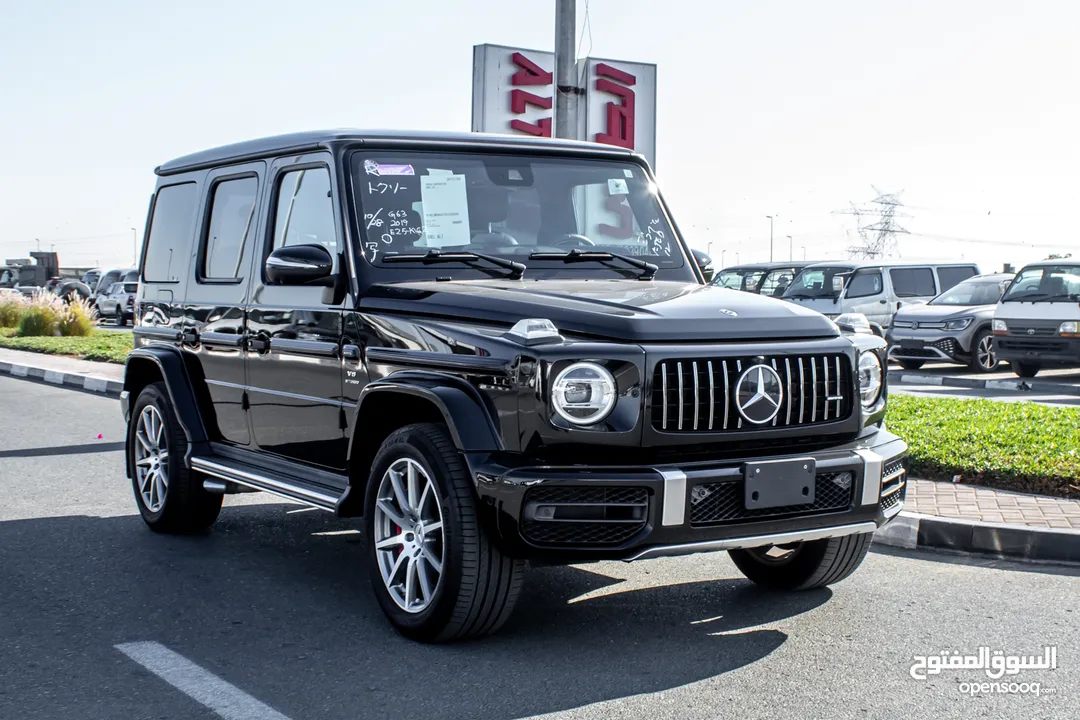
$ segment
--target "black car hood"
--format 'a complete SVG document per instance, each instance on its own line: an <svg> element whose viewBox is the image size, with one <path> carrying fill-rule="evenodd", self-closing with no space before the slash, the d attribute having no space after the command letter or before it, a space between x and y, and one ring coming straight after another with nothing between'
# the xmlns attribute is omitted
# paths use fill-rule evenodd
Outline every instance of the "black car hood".
<svg viewBox="0 0 1080 720"><path fill-rule="evenodd" d="M365 310L382 310L477 321L511 324L523 318L548 318L562 331L594 337L638 341L697 341L836 337L840 332L832 322L819 313L786 302L753 294L706 285L677 282L650 282L628 279L598 280L489 280L465 281L423 281L373 285L359 305Z"/></svg>

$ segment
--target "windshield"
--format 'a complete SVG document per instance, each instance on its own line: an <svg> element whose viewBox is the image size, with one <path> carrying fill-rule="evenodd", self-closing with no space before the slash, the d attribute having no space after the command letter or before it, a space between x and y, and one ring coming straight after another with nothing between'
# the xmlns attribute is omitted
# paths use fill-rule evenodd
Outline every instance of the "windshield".
<svg viewBox="0 0 1080 720"><path fill-rule="evenodd" d="M962 282L927 303L931 305L956 306L973 306L997 304L1008 281L987 279L971 279Z"/></svg>
<svg viewBox="0 0 1080 720"><path fill-rule="evenodd" d="M0 270L0 286L14 286L17 276L17 272L9 269Z"/></svg>
<svg viewBox="0 0 1080 720"><path fill-rule="evenodd" d="M1075 264L1031 267L1023 269L1003 297L1003 302L1046 301L1051 302L1077 302L1080 298L1080 265Z"/></svg>
<svg viewBox="0 0 1080 720"><path fill-rule="evenodd" d="M760 294L771 297L782 297L790 285L796 273L795 269L791 268L779 268L767 272L760 283Z"/></svg>
<svg viewBox="0 0 1080 720"><path fill-rule="evenodd" d="M642 167L634 163L608 160L455 153L387 152L353 156L354 190L362 213L361 234L364 256L375 265L396 270L409 269L444 275L464 264L452 262L429 268L421 264L387 261L388 255L423 255L434 249L442 253L476 253L527 263L529 276L546 275L637 276L641 271L631 266L584 262L564 263L551 258L529 259L533 253L564 254L574 249L630 255L658 266L661 272L681 269L660 279L695 280L653 185Z"/></svg>
<svg viewBox="0 0 1080 720"><path fill-rule="evenodd" d="M853 272L854 268L850 266L819 266L805 268L796 275L783 295L784 298L793 299L831 298L837 297L837 292L833 288L833 278L838 275L843 275Z"/></svg>

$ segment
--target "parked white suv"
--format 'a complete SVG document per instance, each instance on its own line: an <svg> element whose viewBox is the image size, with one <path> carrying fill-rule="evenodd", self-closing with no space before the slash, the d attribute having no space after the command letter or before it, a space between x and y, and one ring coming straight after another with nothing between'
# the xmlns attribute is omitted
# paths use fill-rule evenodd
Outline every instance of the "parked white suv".
<svg viewBox="0 0 1080 720"><path fill-rule="evenodd" d="M924 303L966 279L980 274L978 265L965 263L923 264L876 262L839 261L819 263L805 267L796 275L782 297L786 300L818 311L831 318L844 314L854 313L866 316L875 334L884 337L884 328L888 327L895 312L905 304Z"/></svg>
<svg viewBox="0 0 1080 720"><path fill-rule="evenodd" d="M129 320L133 320L135 297L138 291L138 270L129 270L123 277L122 281L113 282L105 293L98 296L97 307L99 318L113 318L118 326L125 326Z"/></svg>

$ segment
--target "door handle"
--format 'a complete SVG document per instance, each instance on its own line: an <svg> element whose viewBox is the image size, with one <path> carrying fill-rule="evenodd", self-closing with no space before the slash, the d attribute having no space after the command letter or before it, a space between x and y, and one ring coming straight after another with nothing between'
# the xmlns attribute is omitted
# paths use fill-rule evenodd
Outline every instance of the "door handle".
<svg viewBox="0 0 1080 720"><path fill-rule="evenodd" d="M360 361L362 357L361 349L357 346L352 344L345 344L342 349L342 355L343 359L350 360Z"/></svg>
<svg viewBox="0 0 1080 720"><path fill-rule="evenodd" d="M193 329L184 329L182 332L182 342L186 344L197 344L199 339L199 335L197 331Z"/></svg>
<svg viewBox="0 0 1080 720"><path fill-rule="evenodd" d="M887 300L881 299L883 300L879 300L879 303L882 304L887 304Z"/></svg>
<svg viewBox="0 0 1080 720"><path fill-rule="evenodd" d="M246 340L246 346L249 351L266 352L269 348L269 342L265 339L254 337L248 337Z"/></svg>

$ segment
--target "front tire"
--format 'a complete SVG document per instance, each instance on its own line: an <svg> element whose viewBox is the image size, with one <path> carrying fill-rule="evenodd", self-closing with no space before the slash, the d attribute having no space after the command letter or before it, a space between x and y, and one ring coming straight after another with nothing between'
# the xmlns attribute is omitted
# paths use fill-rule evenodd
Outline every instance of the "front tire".
<svg viewBox="0 0 1080 720"><path fill-rule="evenodd" d="M729 554L740 571L753 582L768 589L785 591L814 589L833 584L846 578L857 569L865 557L872 541L872 533L865 533L800 543L793 546L770 546L759 548L730 550Z"/></svg>
<svg viewBox="0 0 1080 720"><path fill-rule="evenodd" d="M1033 378L1037 375L1041 368L1038 364L1014 361L1010 361L1010 365L1017 376L1023 378Z"/></svg>
<svg viewBox="0 0 1080 720"><path fill-rule="evenodd" d="M972 355L970 366L976 373L989 373L997 370L999 363L993 343L993 334L988 330L981 330L974 338L972 344Z"/></svg>
<svg viewBox="0 0 1080 720"><path fill-rule="evenodd" d="M188 446L187 439L177 419L164 384L159 382L148 385L140 394L131 412L126 447L129 466L132 470L132 485L139 511L145 523L154 531L165 533L192 533L204 531L212 525L219 515L223 499L222 495L205 492L201 479L185 466L184 461Z"/></svg>
<svg viewBox="0 0 1080 720"><path fill-rule="evenodd" d="M478 521L472 479L445 426L438 424L414 424L395 431L384 441L373 463L365 500L364 526L369 577L378 602L388 619L405 637L424 642L447 642L490 634L500 628L510 616L522 586L525 562L505 556L492 544Z"/></svg>
<svg viewBox="0 0 1080 720"><path fill-rule="evenodd" d="M115 322L118 327L124 327L126 324L125 317L121 308L118 305L115 315Z"/></svg>

